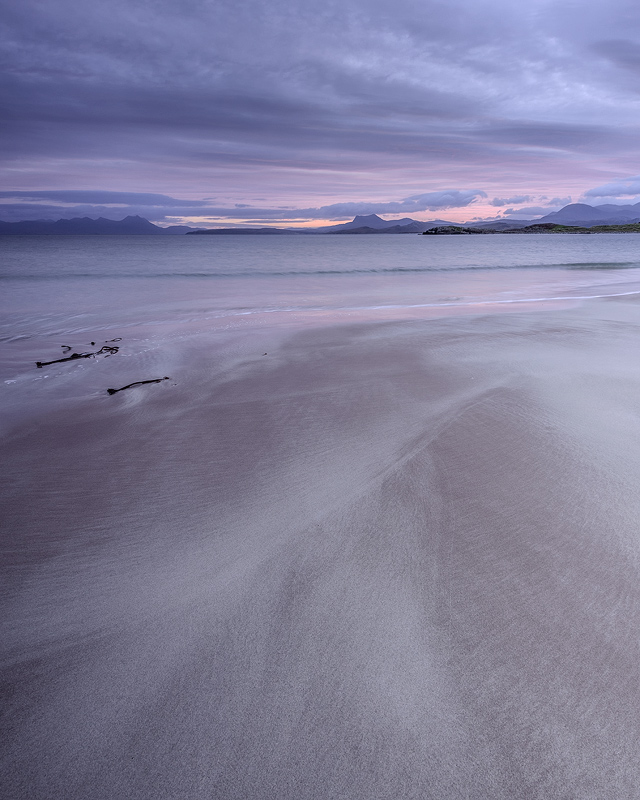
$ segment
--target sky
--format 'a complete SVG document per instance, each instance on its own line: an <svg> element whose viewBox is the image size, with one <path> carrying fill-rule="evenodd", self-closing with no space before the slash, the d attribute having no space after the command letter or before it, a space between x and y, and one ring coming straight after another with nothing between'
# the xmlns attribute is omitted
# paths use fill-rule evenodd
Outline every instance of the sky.
<svg viewBox="0 0 640 800"><path fill-rule="evenodd" d="M640 201L640 4L635 0L392 0L171 0L23 0L5 3L0 29L2 68L0 72L0 220L141 215L159 224L315 226L349 220L356 214L466 221L499 217L534 218L573 202L632 203Z"/></svg>

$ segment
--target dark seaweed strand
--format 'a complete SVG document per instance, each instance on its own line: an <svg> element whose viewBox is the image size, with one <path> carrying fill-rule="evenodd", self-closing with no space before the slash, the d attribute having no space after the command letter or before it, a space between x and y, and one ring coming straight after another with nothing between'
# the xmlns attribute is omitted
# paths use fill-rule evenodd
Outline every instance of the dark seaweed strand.
<svg viewBox="0 0 640 800"><path fill-rule="evenodd" d="M167 376L166 376L162 378L140 381L134 382L118 389L109 388L107 391L110 396L116 393L132 387L141 385L159 383L165 380L171 379Z"/></svg>
<svg viewBox="0 0 640 800"><path fill-rule="evenodd" d="M120 347L104 345L99 351L86 353L75 353L67 357L46 362L36 361L36 367L39 368L53 364L66 362L83 358L88 358L103 354L111 355L117 353Z"/></svg>

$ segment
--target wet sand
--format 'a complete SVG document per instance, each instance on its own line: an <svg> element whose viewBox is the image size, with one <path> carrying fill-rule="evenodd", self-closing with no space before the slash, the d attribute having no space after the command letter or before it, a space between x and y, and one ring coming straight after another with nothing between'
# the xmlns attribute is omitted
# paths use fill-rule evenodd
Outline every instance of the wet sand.
<svg viewBox="0 0 640 800"><path fill-rule="evenodd" d="M630 298L592 302L577 309L330 326L292 332L267 347L257 331L219 349L195 339L166 373L176 379L36 416L9 431L4 441L2 606L3 796L8 799L218 798L222 800L362 800L502 798L635 798L639 797L640 679L640 431L640 303Z"/></svg>

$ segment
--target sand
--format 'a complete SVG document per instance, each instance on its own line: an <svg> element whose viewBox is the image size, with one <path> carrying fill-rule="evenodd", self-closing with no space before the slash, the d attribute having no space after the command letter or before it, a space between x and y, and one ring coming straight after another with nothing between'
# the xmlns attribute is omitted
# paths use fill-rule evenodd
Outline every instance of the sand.
<svg viewBox="0 0 640 800"><path fill-rule="evenodd" d="M333 324L287 332L266 347L259 331L217 347L199 338L186 346L168 381L42 413L15 426L4 439L2 608L3 798L81 800L219 798L225 800L371 800L475 798L638 798L640 783L640 562L640 373L638 363L640 303L618 298L571 309L379 323Z"/></svg>

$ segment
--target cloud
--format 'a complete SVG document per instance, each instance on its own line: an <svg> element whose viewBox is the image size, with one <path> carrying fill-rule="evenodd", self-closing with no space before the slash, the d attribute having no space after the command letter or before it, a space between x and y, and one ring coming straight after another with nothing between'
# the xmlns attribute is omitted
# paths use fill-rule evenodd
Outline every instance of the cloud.
<svg viewBox="0 0 640 800"><path fill-rule="evenodd" d="M241 203L230 207L212 205L200 200L184 201L164 195L152 195L144 193L124 193L93 191L0 192L0 220L15 221L24 219L67 218L82 216L116 218L137 214L155 222L160 222L177 217L204 218L211 220L233 219L305 220L343 220L358 215L372 214L403 215L443 209L464 208L485 197L486 193L480 189L468 190L451 189L413 195L398 201L374 202L365 201L337 203L315 207L264 208ZM73 198L84 201L73 204ZM117 204L117 208L106 203ZM59 204L51 203L57 199ZM12 203L7 200L19 200Z"/></svg>
<svg viewBox="0 0 640 800"><path fill-rule="evenodd" d="M184 200L160 194L132 192L122 192L98 190L51 190L47 191L0 191L0 200L15 199L38 201L45 200L68 204L106 206L111 204L128 206L133 205L142 205L161 208L171 206L180 206L186 209L190 207L201 206L203 201Z"/></svg>
<svg viewBox="0 0 640 800"><path fill-rule="evenodd" d="M299 210L306 213L313 212L319 217L323 216L327 218L342 218L359 214L384 214L415 213L424 211L467 207L479 198L484 198L488 195L483 191L476 189L463 191L457 190L447 190L414 195L400 201L382 202L360 202L338 203L325 206L315 209L305 209Z"/></svg>
<svg viewBox="0 0 640 800"><path fill-rule="evenodd" d="M639 55L631 33L640 23L640 7L630 0L606 4L584 0L577 16L572 4L536 0L524 5L505 0L399 0L391 5L381 0L329 0L320 7L310 0L245 0L241 8L231 0L177 4L164 0L112 0L108 3L81 3L76 0L20 0L5 13L0 38L4 60L0 75L2 184L24 190L90 186L149 192L148 207L165 207L156 195L221 196L231 205L248 197L268 196L267 206L287 204L308 206L372 194L371 186L384 186L389 195L408 198L421 186L465 185L491 187L497 206L533 201L509 197L512 176L533 181L523 198L542 192L562 194L575 185L576 165L615 166L640 157L637 66ZM107 205L121 201L89 195L63 201ZM188 200L168 205L187 207Z"/></svg>
<svg viewBox="0 0 640 800"><path fill-rule="evenodd" d="M589 190L584 193L585 197L607 198L611 197L630 196L640 194L640 176L634 176L629 178L616 181L599 186Z"/></svg>
<svg viewBox="0 0 640 800"><path fill-rule="evenodd" d="M520 207L521 208L508 208L503 211L503 215L507 217L524 218L529 218L547 215L567 205L571 202L571 197L555 197L551 199L543 197L538 198L545 201L544 205Z"/></svg>
<svg viewBox="0 0 640 800"><path fill-rule="evenodd" d="M523 218L529 218L546 215L546 214L550 213L551 209L547 207L537 206L532 206L528 207L524 207L516 209L512 208L508 208L503 212L504 216L510 217Z"/></svg>
<svg viewBox="0 0 640 800"><path fill-rule="evenodd" d="M570 195L565 197L555 197L549 200L545 198L539 198L541 199L545 199L545 206L550 207L563 207L571 203L572 199Z"/></svg>
<svg viewBox="0 0 640 800"><path fill-rule="evenodd" d="M498 207L508 205L515 203L516 204L524 202L528 202L533 199L528 195L521 195L507 198L499 198L495 197L490 201L490 205Z"/></svg>
<svg viewBox="0 0 640 800"><path fill-rule="evenodd" d="M591 49L596 53L603 56L608 59L614 64L635 73L636 77L640 74L640 45L626 38L606 40L595 41L592 45Z"/></svg>

